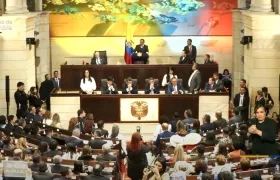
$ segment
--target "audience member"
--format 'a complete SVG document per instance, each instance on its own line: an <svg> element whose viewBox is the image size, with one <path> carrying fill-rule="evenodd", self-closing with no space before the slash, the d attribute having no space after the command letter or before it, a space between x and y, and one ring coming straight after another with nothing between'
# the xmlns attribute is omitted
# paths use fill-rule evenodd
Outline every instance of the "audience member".
<svg viewBox="0 0 280 180"><path fill-rule="evenodd" d="M242 117L239 113L239 109L235 108L234 109L234 116L229 119L229 125L233 125L237 123L239 123L239 125L242 121Z"/></svg>
<svg viewBox="0 0 280 180"><path fill-rule="evenodd" d="M94 121L94 117L92 113L88 113L90 114L86 114L85 122L84 125L84 129L83 133L86 134L92 134L92 131L93 133L95 128Z"/></svg>
<svg viewBox="0 0 280 180"><path fill-rule="evenodd" d="M72 117L69 122L68 130L71 131L72 131L76 128L78 128L78 118L74 117Z"/></svg>
<svg viewBox="0 0 280 180"><path fill-rule="evenodd" d="M199 172L203 173L207 172L208 167L207 164L205 164L204 160L197 160L194 168L195 174L198 175L201 173Z"/></svg>
<svg viewBox="0 0 280 180"><path fill-rule="evenodd" d="M25 119L19 119L18 122L18 127L17 125L14 129L14 133L21 134L21 135L25 135L25 133L24 129L26 125L26 123Z"/></svg>
<svg viewBox="0 0 280 180"><path fill-rule="evenodd" d="M42 135L40 140L44 142L47 142L48 144L52 141L54 141L53 137L52 139L53 131L51 128L47 128L43 131L43 135Z"/></svg>
<svg viewBox="0 0 280 180"><path fill-rule="evenodd" d="M6 116L2 115L0 115L0 126L1 128L5 128L5 126L7 122L5 121L7 121Z"/></svg>
<svg viewBox="0 0 280 180"><path fill-rule="evenodd" d="M75 145L71 143L68 143L67 145L67 149L65 154L63 154L62 159L69 160L78 160L79 156L80 158L80 153L77 152L76 149Z"/></svg>
<svg viewBox="0 0 280 180"><path fill-rule="evenodd" d="M193 124L192 112L191 109L187 109L186 111L185 109L184 115L185 119L183 121L184 125L188 125L186 124L191 125Z"/></svg>
<svg viewBox="0 0 280 180"><path fill-rule="evenodd" d="M92 174L91 174L87 176L86 176L84 180L94 180L92 179L97 180L109 180L109 178L105 176L102 175L102 170L103 172L104 167L103 167L99 164L98 163L93 166ZM142 179L142 177L138 179L136 180ZM132 180L134 180L133 178Z"/></svg>
<svg viewBox="0 0 280 180"><path fill-rule="evenodd" d="M14 161L23 161L23 151L20 149L15 149L14 152L14 157L11 159Z"/></svg>
<svg viewBox="0 0 280 180"><path fill-rule="evenodd" d="M226 157L223 155L218 155L216 158L217 165L214 168L213 166L212 173L213 174L217 174L215 173L219 174L220 172L227 171L231 172L231 167L227 164L226 163Z"/></svg>
<svg viewBox="0 0 280 180"><path fill-rule="evenodd" d="M109 144L107 143L102 146L103 154L97 156L96 159L98 161L117 161L117 157L115 156L110 154L111 148Z"/></svg>
<svg viewBox="0 0 280 180"><path fill-rule="evenodd" d="M40 140L41 138L41 136L39 134L39 127L36 125L32 125L30 132L31 133L26 136L33 139Z"/></svg>
<svg viewBox="0 0 280 180"><path fill-rule="evenodd" d="M178 112L174 112L173 115L173 117L171 121L170 122L171 128L171 132L176 133L176 127L177 123L180 119L180 114Z"/></svg>
<svg viewBox="0 0 280 180"><path fill-rule="evenodd" d="M119 133L120 129L118 124L114 123L116 124L113 124L111 133L110 138L121 140L121 143L122 153L127 154L126 149L126 141L123 135Z"/></svg>
<svg viewBox="0 0 280 180"><path fill-rule="evenodd" d="M108 131L104 129L104 121L103 120L99 120L97 124L97 129L101 130L101 137L107 138L109 135Z"/></svg>
<svg viewBox="0 0 280 180"><path fill-rule="evenodd" d="M240 137L234 137L236 138L232 139L232 146L234 150L235 151L230 152L228 155L229 158L238 158L242 155L245 155L245 152L240 149L241 147L241 142L239 138Z"/></svg>
<svg viewBox="0 0 280 180"><path fill-rule="evenodd" d="M44 162L40 162L39 167L39 172L35 174L34 173L32 177L33 179L34 180L52 180L54 179L54 175L48 172L47 173L48 168L46 163Z"/></svg>
<svg viewBox="0 0 280 180"><path fill-rule="evenodd" d="M4 143L3 148L5 150L11 150L15 148L14 141L14 139L9 136L6 136L3 141L3 145Z"/></svg>
<svg viewBox="0 0 280 180"><path fill-rule="evenodd" d="M53 180L71 180L73 176L73 174L71 170L71 168L67 167L62 167L60 172L61 176L60 178L56 178Z"/></svg>
<svg viewBox="0 0 280 180"><path fill-rule="evenodd" d="M203 145L198 145L195 149L197 153L197 155L195 156L191 156L191 161L195 161L200 159L204 160L205 158L204 151L205 153L205 146Z"/></svg>
<svg viewBox="0 0 280 180"><path fill-rule="evenodd" d="M11 115L8 115L7 119L8 121L7 125L5 127L5 131L9 132L13 132L15 127L15 116Z"/></svg>
<svg viewBox="0 0 280 180"><path fill-rule="evenodd" d="M209 131L206 133L206 137L202 139L203 140L199 143L202 144L205 146L216 146L214 145L218 144L218 142L215 138L215 131Z"/></svg>
<svg viewBox="0 0 280 180"><path fill-rule="evenodd" d="M58 128L62 128L62 127L59 114L58 113L54 113L52 119L52 124L51 122L50 126Z"/></svg>
<svg viewBox="0 0 280 180"><path fill-rule="evenodd" d="M223 171L219 173L218 176L218 180L234 180L234 177L232 173L230 172L232 171Z"/></svg>
<svg viewBox="0 0 280 180"><path fill-rule="evenodd" d="M78 159L78 160L89 161L93 161L94 159L92 156L91 151L91 147L90 149L89 145L85 145L82 150L82 154L81 155Z"/></svg>
<svg viewBox="0 0 280 180"><path fill-rule="evenodd" d="M34 120L34 116L36 115L36 108L33 106L29 106L27 116L26 114L26 119L32 121Z"/></svg>
<svg viewBox="0 0 280 180"><path fill-rule="evenodd" d="M250 163L250 159L244 157L240 159L240 169L237 169L236 172L245 171L251 170L250 166L251 164Z"/></svg>
<svg viewBox="0 0 280 180"><path fill-rule="evenodd" d="M278 173L273 175L273 180L280 180L280 174Z"/></svg>
<svg viewBox="0 0 280 180"><path fill-rule="evenodd" d="M57 148L58 144L56 140L54 140L50 142L49 145L49 151L45 152L44 155L46 157L53 157L57 155L58 155L62 156L62 152L57 150Z"/></svg>
<svg viewBox="0 0 280 180"><path fill-rule="evenodd" d="M250 180L262 180L262 178L259 172L255 171L253 171L250 177Z"/></svg>
<svg viewBox="0 0 280 180"><path fill-rule="evenodd" d="M177 126L177 130L176 134L183 137L186 136L187 132L185 127L183 121L179 120L177 123L176 128Z"/></svg>
<svg viewBox="0 0 280 180"><path fill-rule="evenodd" d="M84 167L83 161L75 161L73 171L72 171L75 175L79 175L80 173L84 173L84 170L83 165Z"/></svg>
<svg viewBox="0 0 280 180"><path fill-rule="evenodd" d="M100 133L102 133L100 129L96 129L94 133L94 139L90 140L89 142L89 146L93 149L102 149L102 146L107 143L105 140L101 139L102 134Z"/></svg>
<svg viewBox="0 0 280 180"><path fill-rule="evenodd" d="M39 146L37 151L35 152L41 155L41 156L45 155L43 154L48 151L48 143L44 142L41 142Z"/></svg>
<svg viewBox="0 0 280 180"><path fill-rule="evenodd" d="M149 147L144 143L143 142L140 133L136 132L132 135L130 143L127 148L128 157L127 172L128 177L129 177L133 180L137 180L142 179L143 175L143 171L146 166L147 168L148 163L146 153L150 152L149 151Z"/></svg>
<svg viewBox="0 0 280 180"><path fill-rule="evenodd" d="M86 114L84 110L83 109L79 109L77 112L78 118L78 128L79 128L81 133L84 133L85 119Z"/></svg>
<svg viewBox="0 0 280 180"><path fill-rule="evenodd" d="M34 122L44 123L43 122L44 117L46 110L46 109L42 107L38 108L36 108L36 114L34 116L34 120L33 118Z"/></svg>
<svg viewBox="0 0 280 180"><path fill-rule="evenodd" d="M189 127L191 128L187 131L190 133L198 133L199 135L200 131L200 121L196 119L193 120L193 125Z"/></svg>
<svg viewBox="0 0 280 180"><path fill-rule="evenodd" d="M32 158L32 162L33 162L30 166L29 164L29 168L30 168L32 172L39 172L39 167L41 158L40 154L34 154Z"/></svg>
<svg viewBox="0 0 280 180"><path fill-rule="evenodd" d="M51 117L52 115L50 111L46 111L44 115L43 123L44 123L50 126L52 122L52 118Z"/></svg>
<svg viewBox="0 0 280 180"><path fill-rule="evenodd" d="M163 132L162 128L162 124L165 123L167 123L168 125L168 131L171 131L171 124L169 124L169 119L167 116L163 115L159 117L159 124L156 125L156 127L155 131L153 135L153 141L157 141L156 140L159 134Z"/></svg>
<svg viewBox="0 0 280 180"><path fill-rule="evenodd" d="M51 166L51 171L52 173L56 173L56 174L61 172L61 171L63 167L62 165L61 167L62 157L60 155L56 155L53 157L53 162L55 164Z"/></svg>
<svg viewBox="0 0 280 180"><path fill-rule="evenodd" d="M201 180L212 180L211 175L210 174L206 172L207 173L203 173L201 177Z"/></svg>
<svg viewBox="0 0 280 180"><path fill-rule="evenodd" d="M78 129L74 129L72 132L72 136L70 137L65 138L65 142L66 144L71 143L75 146L79 147L80 148L84 146L83 139L82 141L79 137L81 133L82 132Z"/></svg>
<svg viewBox="0 0 280 180"><path fill-rule="evenodd" d="M215 113L215 115L217 119L217 120L213 122L215 126L216 129L220 129L226 127L227 126L227 122L226 119L222 118L222 113L223 112L219 111Z"/></svg>
<svg viewBox="0 0 280 180"><path fill-rule="evenodd" d="M146 167L144 170L144 174L142 180L158 179L165 180L170 180L169 175L166 171L166 163L165 158L161 157L159 157L155 160L155 164L150 168L152 168L150 172Z"/></svg>
<svg viewBox="0 0 280 180"><path fill-rule="evenodd" d="M26 138L20 137L22 138L19 138L16 144L16 149L21 149L25 155L26 154L28 154L32 152L30 151L32 150L28 149L28 147L27 143Z"/></svg>
<svg viewBox="0 0 280 180"><path fill-rule="evenodd" d="M162 128L163 132L159 134L156 140L156 141L153 142L154 145L158 147L159 147L160 143L160 139L165 138L170 138L173 134L174 136L174 133L169 131L168 130L168 125L167 123L163 123L162 126Z"/></svg>
<svg viewBox="0 0 280 180"><path fill-rule="evenodd" d="M210 115L206 114L205 116L204 114L203 121L203 125L201 125L201 133L206 133L208 131L215 130L215 125L209 121L211 121L211 119Z"/></svg>

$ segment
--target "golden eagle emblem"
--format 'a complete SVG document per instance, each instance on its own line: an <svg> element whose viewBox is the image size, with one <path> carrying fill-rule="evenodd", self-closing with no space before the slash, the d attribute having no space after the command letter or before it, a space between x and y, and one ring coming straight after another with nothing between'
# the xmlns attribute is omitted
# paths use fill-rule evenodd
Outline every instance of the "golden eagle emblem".
<svg viewBox="0 0 280 180"><path fill-rule="evenodd" d="M132 103L131 104L131 114L133 117L137 117L139 121L140 120L142 119L140 118L147 116L148 112L148 103L144 101L136 101Z"/></svg>

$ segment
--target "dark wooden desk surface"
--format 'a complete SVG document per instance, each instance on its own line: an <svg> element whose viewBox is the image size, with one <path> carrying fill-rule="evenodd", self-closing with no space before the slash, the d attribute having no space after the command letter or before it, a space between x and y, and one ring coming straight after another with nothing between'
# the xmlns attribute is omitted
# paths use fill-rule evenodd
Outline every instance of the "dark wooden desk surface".
<svg viewBox="0 0 280 180"><path fill-rule="evenodd" d="M189 88L188 87L188 80L192 72L192 65L180 65L174 64L170 65L165 65L61 65L61 87L62 91L76 91L80 89L80 82L86 69L90 71L91 76L95 79L97 86L97 90L99 90L101 83L101 79L105 79L109 76L112 76L114 78L118 88L120 90L125 78L130 77L134 79L138 79L138 89L143 90L145 86L145 79L152 77L159 80L161 86L163 76L168 72L168 68L171 67L173 68L175 73L178 77L178 78L183 79L183 84L185 89ZM218 72L218 64L210 65L203 65L198 65L200 70L202 78L202 82L201 86L204 87L205 83L208 82L208 78L212 76L214 72Z"/></svg>

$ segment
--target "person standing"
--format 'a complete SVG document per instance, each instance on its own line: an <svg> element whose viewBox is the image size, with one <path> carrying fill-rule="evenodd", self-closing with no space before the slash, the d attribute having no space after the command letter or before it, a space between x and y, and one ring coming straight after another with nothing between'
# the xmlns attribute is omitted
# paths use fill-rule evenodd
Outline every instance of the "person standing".
<svg viewBox="0 0 280 180"><path fill-rule="evenodd" d="M56 90L59 90L60 88L61 80L62 79L57 76L59 76L58 71L54 71L53 74L54 77L52 79L53 85Z"/></svg>
<svg viewBox="0 0 280 180"><path fill-rule="evenodd" d="M238 109L240 112L241 117L242 115L242 120L247 123L248 122L249 110L249 103L250 99L248 95L246 93L245 87L241 87L240 89L240 93L235 95L233 102L234 103L234 107Z"/></svg>
<svg viewBox="0 0 280 180"><path fill-rule="evenodd" d="M140 44L135 47L133 55L132 53L132 58L133 64L146 64L148 63L149 55L149 50L147 45L145 45L145 41L144 39L140 39Z"/></svg>
<svg viewBox="0 0 280 180"><path fill-rule="evenodd" d="M201 86L201 74L199 70L198 69L198 64L196 63L194 63L192 67L193 72L190 77L188 81L189 91L190 93L194 93L195 91L199 91Z"/></svg>
<svg viewBox="0 0 280 180"><path fill-rule="evenodd" d="M251 136L252 140L252 154L263 155L277 155L278 153L276 140L277 128L275 121L267 117L266 116L265 108L264 106L260 106L255 109L256 118L252 119L251 121L251 125L248 130L249 131L248 135Z"/></svg>
<svg viewBox="0 0 280 180"><path fill-rule="evenodd" d="M28 96L24 91L25 86L23 82L18 82L17 85L17 90L14 94L15 102L16 102L17 110L16 115L18 119L22 118L26 118L25 117L27 113L27 108L28 108L27 104Z"/></svg>
<svg viewBox="0 0 280 180"><path fill-rule="evenodd" d="M40 88L39 92L40 94L40 98L41 100L46 102L47 110L50 110L50 97L51 93L54 89L54 87L53 83L50 78L50 76L51 75L47 74L45 76L45 81L42 82Z"/></svg>
<svg viewBox="0 0 280 180"><path fill-rule="evenodd" d="M34 86L32 86L29 91L29 99L28 97L29 102L29 106L34 106L36 108L40 108L43 103L40 98L38 94L37 88Z"/></svg>
<svg viewBox="0 0 280 180"><path fill-rule="evenodd" d="M188 39L187 42L187 46L184 47L184 51L185 51L190 60L189 63L191 64L196 62L197 51L196 46L192 45L192 39Z"/></svg>

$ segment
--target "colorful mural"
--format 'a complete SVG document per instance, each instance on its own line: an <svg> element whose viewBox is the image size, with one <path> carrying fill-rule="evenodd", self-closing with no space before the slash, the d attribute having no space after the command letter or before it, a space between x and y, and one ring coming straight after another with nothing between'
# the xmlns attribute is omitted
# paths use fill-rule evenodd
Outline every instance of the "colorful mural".
<svg viewBox="0 0 280 180"><path fill-rule="evenodd" d="M134 36L187 36L185 35L202 36L232 35L232 9L237 7L237 0L43 0L43 9L47 11L51 11L50 20L50 31L52 37L62 37L77 36L81 37L100 36L125 36L127 24L131 25Z"/></svg>

